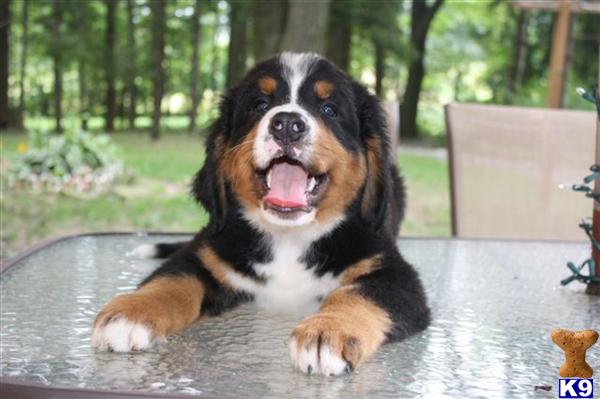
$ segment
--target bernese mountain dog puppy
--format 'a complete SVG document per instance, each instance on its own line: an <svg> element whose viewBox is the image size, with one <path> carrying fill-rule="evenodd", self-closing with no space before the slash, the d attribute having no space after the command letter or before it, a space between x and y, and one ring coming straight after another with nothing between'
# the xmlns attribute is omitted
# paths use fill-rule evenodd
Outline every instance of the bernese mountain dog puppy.
<svg viewBox="0 0 600 399"><path fill-rule="evenodd" d="M291 333L289 344L292 365L308 374L338 375L352 370L374 353L383 343L401 339L427 328L430 315L422 285L415 270L400 255L395 242L404 207L403 185L390 154L384 115L376 97L333 64L314 54L285 53L255 66L239 85L229 91L220 104L220 115L207 138L205 163L193 181L192 193L210 214L210 222L190 242L153 246L152 256L171 256L140 284L135 292L115 297L96 317L91 344L100 350L126 351L141 350L205 317L217 315L240 304L252 302L264 308L308 315Z"/></svg>

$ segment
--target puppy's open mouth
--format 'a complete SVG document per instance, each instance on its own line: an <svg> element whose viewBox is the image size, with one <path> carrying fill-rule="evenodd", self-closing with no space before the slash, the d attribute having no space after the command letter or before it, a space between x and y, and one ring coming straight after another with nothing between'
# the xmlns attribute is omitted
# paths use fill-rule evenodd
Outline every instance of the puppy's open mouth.
<svg viewBox="0 0 600 399"><path fill-rule="evenodd" d="M303 212L309 213L323 196L328 184L328 173L318 174L312 174L302 163L287 157L282 157L273 160L267 168L256 173L260 190L262 195L263 206L267 209L274 211L283 216L289 216Z"/></svg>

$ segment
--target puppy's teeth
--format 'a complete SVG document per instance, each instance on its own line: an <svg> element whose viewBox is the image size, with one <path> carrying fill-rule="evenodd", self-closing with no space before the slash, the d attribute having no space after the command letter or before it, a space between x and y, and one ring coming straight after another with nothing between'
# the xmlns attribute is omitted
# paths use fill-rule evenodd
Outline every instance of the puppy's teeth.
<svg viewBox="0 0 600 399"><path fill-rule="evenodd" d="M271 170L269 170L266 176L266 183L268 188L270 189L271 187L271 172L272 174Z"/></svg>
<svg viewBox="0 0 600 399"><path fill-rule="evenodd" d="M311 177L309 180L308 184L307 189L308 192L312 192L316 185L316 181L315 177Z"/></svg>

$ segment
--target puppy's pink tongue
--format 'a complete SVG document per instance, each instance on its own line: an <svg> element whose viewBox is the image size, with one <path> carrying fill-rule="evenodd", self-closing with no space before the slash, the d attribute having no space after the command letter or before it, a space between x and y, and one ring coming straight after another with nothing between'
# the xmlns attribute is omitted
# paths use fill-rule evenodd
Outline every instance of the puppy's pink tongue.
<svg viewBox="0 0 600 399"><path fill-rule="evenodd" d="M274 205L287 208L304 207L307 203L305 192L307 187L308 175L300 166L283 162L275 164L270 171L271 175L270 188L269 192L265 198L266 201Z"/></svg>

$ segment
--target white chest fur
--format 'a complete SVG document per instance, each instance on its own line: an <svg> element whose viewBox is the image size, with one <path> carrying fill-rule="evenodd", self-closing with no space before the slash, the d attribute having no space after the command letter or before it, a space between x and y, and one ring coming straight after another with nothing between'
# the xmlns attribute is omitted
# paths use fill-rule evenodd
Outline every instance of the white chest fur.
<svg viewBox="0 0 600 399"><path fill-rule="evenodd" d="M228 275L230 283L237 288L244 290L253 294L257 306L264 309L288 313L295 315L307 315L317 311L321 301L326 295L339 286L339 278L334 277L330 272L320 277L314 274L313 269L307 269L305 263L300 260L312 241L302 235L292 234L278 234L273 237L271 246L273 257L269 263L258 263L253 266L258 275L264 277L265 282L260 284L250 279L236 275Z"/></svg>
<svg viewBox="0 0 600 399"><path fill-rule="evenodd" d="M306 270L306 264L300 261L305 249L294 237L285 236L274 240L273 249L274 258L270 263L255 265L256 273L265 277L266 282L260 289L255 292L255 298L257 305L263 308L289 312L297 314L306 314L315 312L318 308L320 300L339 285L338 279L329 274L319 277L314 274L312 269Z"/></svg>

